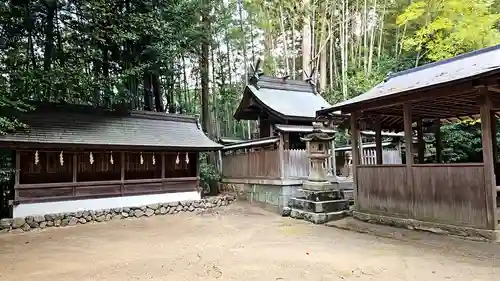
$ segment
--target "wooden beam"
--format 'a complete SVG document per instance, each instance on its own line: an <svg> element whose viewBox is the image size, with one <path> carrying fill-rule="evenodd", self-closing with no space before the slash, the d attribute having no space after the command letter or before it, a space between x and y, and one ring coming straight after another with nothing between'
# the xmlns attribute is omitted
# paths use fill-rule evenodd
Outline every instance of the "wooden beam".
<svg viewBox="0 0 500 281"><path fill-rule="evenodd" d="M423 124L422 119L420 116L417 121L417 125L418 141L418 162L419 164L423 164L424 162L425 144L423 136Z"/></svg>
<svg viewBox="0 0 500 281"><path fill-rule="evenodd" d="M376 115L375 120L375 133L376 153L376 164L378 165L382 165L383 163L382 138L381 120L381 116L380 115Z"/></svg>
<svg viewBox="0 0 500 281"><path fill-rule="evenodd" d="M486 227L493 230L497 228L496 211L496 183L494 169L494 164L492 135L491 105L491 101L486 89L480 89L483 95L480 108L481 126L482 136L483 156L485 183L485 191L484 189L486 200L485 204L486 206Z"/></svg>
<svg viewBox="0 0 500 281"><path fill-rule="evenodd" d="M442 142L441 133L440 128L441 130L441 124L440 120L436 120L435 123L435 139L436 155L436 159L437 163L441 163L442 161Z"/></svg>
<svg viewBox="0 0 500 281"><path fill-rule="evenodd" d="M358 146L359 137L358 117L359 113L354 111L351 115L350 125L351 133L351 138L352 160L352 164L353 186L353 193L355 205L355 209L359 211L359 204L357 200L357 196L359 188L357 182L357 173L356 169L359 164L359 160L360 158Z"/></svg>

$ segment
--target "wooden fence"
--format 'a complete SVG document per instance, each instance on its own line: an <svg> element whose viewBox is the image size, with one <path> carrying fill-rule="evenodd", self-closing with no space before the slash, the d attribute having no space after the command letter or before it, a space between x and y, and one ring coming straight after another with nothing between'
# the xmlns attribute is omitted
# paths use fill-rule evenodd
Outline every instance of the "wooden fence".
<svg viewBox="0 0 500 281"><path fill-rule="evenodd" d="M309 174L310 168L310 164L308 156L306 150L284 150L284 178L306 178Z"/></svg>
<svg viewBox="0 0 500 281"><path fill-rule="evenodd" d="M402 160L400 151L398 150L383 150L382 152L382 156L383 164L402 164ZM376 165L376 150L372 148L366 148L362 150L362 152L361 163L365 165Z"/></svg>
<svg viewBox="0 0 500 281"><path fill-rule="evenodd" d="M276 179L280 177L280 159L278 150L263 150L259 151L255 151L242 154L224 156L222 160L223 174L223 178L263 178Z"/></svg>
<svg viewBox="0 0 500 281"><path fill-rule="evenodd" d="M441 223L482 228L487 228L487 221L486 196L484 178L484 168L482 163L474 164L413 164L409 170L405 165L370 165L357 167L357 201L360 211L394 215L402 217Z"/></svg>

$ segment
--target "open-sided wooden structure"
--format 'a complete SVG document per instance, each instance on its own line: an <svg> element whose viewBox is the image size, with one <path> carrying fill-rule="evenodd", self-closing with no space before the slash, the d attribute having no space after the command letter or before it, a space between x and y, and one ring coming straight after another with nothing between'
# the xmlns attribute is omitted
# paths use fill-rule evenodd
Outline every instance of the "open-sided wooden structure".
<svg viewBox="0 0 500 281"><path fill-rule="evenodd" d="M394 74L368 92L327 109L318 111L318 115L327 116L332 112L339 111L351 115L350 122L351 135L357 136L360 129L371 129L376 131L377 151L381 151L381 129L404 131L406 143L411 143L415 131L419 139L418 154L418 164L414 163L411 151L413 146L408 146L404 165L385 165L379 157L376 165L360 165L358 137L353 138L353 159L356 208L357 212L457 226L493 231L498 228L495 169L497 165L496 122L496 113L500 108L500 45L499 45ZM483 153L483 162L454 164L441 163L441 147L439 133L439 124L477 118L481 121ZM423 130L426 126L436 131L436 142L437 164L423 164Z"/></svg>
<svg viewBox="0 0 500 281"><path fill-rule="evenodd" d="M48 104L39 106L34 112L20 114L19 120L29 127L24 130L19 130L12 134L0 136L0 146L15 150L15 163L16 167L13 206L13 216L17 217L29 215L134 206L173 201L199 199L200 195L198 188L198 152L218 149L222 146L213 142L204 135L195 118L179 115L150 112L129 112L125 110L112 111L84 106Z"/></svg>

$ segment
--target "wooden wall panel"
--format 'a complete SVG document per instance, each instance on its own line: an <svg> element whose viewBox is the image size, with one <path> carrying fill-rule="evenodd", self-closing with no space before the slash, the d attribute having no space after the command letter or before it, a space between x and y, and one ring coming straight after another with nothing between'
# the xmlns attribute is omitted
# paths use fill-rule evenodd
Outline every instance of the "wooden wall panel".
<svg viewBox="0 0 500 281"><path fill-rule="evenodd" d="M75 187L75 196L77 197L88 196L102 196L106 195L113 196L120 196L121 194L121 184L116 183L114 184L103 185L87 186L79 186Z"/></svg>
<svg viewBox="0 0 500 281"><path fill-rule="evenodd" d="M414 202L413 215L416 219L429 221L433 221L457 225L486 228L486 198L484 178L484 168L482 164L447 164L429 165L413 165L412 169L414 185Z"/></svg>
<svg viewBox="0 0 500 281"><path fill-rule="evenodd" d="M19 195L17 203L33 203L85 199L124 196L131 195L140 195L179 192L198 191L198 180L195 176L189 178L159 179L131 180L123 182L123 190L121 181L84 182L68 183L42 184L19 185L15 187Z"/></svg>
<svg viewBox="0 0 500 281"><path fill-rule="evenodd" d="M261 150L259 151L253 151L242 154L232 155L225 155L223 158L223 177L226 178L248 178L246 179L259 178L276 179L280 177L280 171L279 150Z"/></svg>
<svg viewBox="0 0 500 281"><path fill-rule="evenodd" d="M402 165L380 165L376 166L357 166L357 184L358 188L357 203L358 210L387 214L396 214L400 216L407 217L410 215L412 198L412 191L407 188L406 166Z"/></svg>

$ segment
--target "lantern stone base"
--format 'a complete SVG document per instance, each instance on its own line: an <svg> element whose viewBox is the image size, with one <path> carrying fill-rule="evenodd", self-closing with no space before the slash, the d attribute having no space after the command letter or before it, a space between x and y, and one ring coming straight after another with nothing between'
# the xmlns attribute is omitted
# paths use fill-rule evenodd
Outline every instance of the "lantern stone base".
<svg viewBox="0 0 500 281"><path fill-rule="evenodd" d="M345 199L342 192L337 189L319 191L307 189L302 189L298 191L302 194L301 195L290 199L289 204L290 210L290 217L299 219L303 219L318 224L324 223L333 220L342 218L345 211L349 209L349 200ZM307 186L305 182L303 186Z"/></svg>
<svg viewBox="0 0 500 281"><path fill-rule="evenodd" d="M337 220L338 220L344 217L344 211L333 212L325 213L315 213L298 210L292 209L290 213L290 217L293 218L297 219L301 219L317 224L323 224L330 221Z"/></svg>

